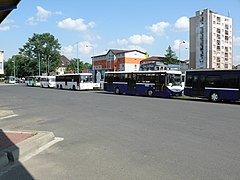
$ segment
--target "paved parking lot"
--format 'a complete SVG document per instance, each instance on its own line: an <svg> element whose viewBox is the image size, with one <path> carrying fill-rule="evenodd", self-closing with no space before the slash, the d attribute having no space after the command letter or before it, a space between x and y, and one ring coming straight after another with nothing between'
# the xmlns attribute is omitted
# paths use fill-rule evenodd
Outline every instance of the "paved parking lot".
<svg viewBox="0 0 240 180"><path fill-rule="evenodd" d="M182 179L238 179L240 175L239 169L240 165L240 123L239 119L240 115L239 104L212 103L205 101L194 101L143 97L135 96L116 95L102 92L78 91L69 91L28 87L21 86L0 86L0 107L4 110L12 110L18 116L0 121L0 126L5 129L14 130L33 130L50 131L59 137L63 137L64 141L58 143L5 174L2 178L24 177L38 179L76 179L76 177L83 179Z"/></svg>

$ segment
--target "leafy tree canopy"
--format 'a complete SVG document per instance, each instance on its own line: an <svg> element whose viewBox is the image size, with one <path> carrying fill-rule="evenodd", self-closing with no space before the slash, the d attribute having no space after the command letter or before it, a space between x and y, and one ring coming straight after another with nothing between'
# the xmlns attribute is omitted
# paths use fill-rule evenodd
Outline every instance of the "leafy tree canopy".
<svg viewBox="0 0 240 180"><path fill-rule="evenodd" d="M22 78L22 77L35 75L34 70L34 68L36 65L37 64L28 60L30 59L22 55L15 55L10 58L9 58L7 62L4 63L5 73L6 76L13 76L14 74L14 67L15 69L16 77L18 77ZM35 64L30 64L30 63L34 63Z"/></svg>
<svg viewBox="0 0 240 180"><path fill-rule="evenodd" d="M87 63L82 63L84 62L80 60L81 59L74 58L72 59L71 59L67 67L67 70L68 72L77 73L77 62L79 59L79 73L80 72L83 70L87 70L92 69L92 65L91 64L86 62Z"/></svg>
<svg viewBox="0 0 240 180"><path fill-rule="evenodd" d="M21 48L19 48L19 54L25 57L26 63L28 67L25 69L29 69L32 74L37 75L39 70L39 60L40 62L40 67L41 73L54 71L59 65L60 59L60 52L61 46L58 41L54 36L49 33L37 34L34 33L32 37L28 39L28 42Z"/></svg>

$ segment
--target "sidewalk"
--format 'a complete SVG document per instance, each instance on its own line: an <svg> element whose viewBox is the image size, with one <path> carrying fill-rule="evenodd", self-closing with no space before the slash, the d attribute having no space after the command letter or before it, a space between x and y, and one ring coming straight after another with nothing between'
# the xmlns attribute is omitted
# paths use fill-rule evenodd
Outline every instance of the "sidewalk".
<svg viewBox="0 0 240 180"><path fill-rule="evenodd" d="M47 144L55 140L55 136L52 132L40 131L10 131L2 129L0 129L0 170L5 167L12 163L23 160L23 159L37 151L38 149ZM0 121L6 117L10 117L15 114L11 111L4 110L0 110Z"/></svg>

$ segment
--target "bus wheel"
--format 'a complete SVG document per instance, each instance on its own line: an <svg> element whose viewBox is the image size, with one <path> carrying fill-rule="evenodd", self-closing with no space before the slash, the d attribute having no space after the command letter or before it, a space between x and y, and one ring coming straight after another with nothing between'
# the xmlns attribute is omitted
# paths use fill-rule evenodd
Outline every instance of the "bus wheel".
<svg viewBox="0 0 240 180"><path fill-rule="evenodd" d="M76 88L74 84L72 88L74 90L76 90Z"/></svg>
<svg viewBox="0 0 240 180"><path fill-rule="evenodd" d="M115 88L115 94L120 94L120 90L117 86L117 88Z"/></svg>
<svg viewBox="0 0 240 180"><path fill-rule="evenodd" d="M152 95L153 97L153 91L151 89L147 91L147 95L151 97Z"/></svg>
<svg viewBox="0 0 240 180"><path fill-rule="evenodd" d="M213 91L210 95L210 100L214 102L218 102L219 101L219 97L218 93L214 92Z"/></svg>

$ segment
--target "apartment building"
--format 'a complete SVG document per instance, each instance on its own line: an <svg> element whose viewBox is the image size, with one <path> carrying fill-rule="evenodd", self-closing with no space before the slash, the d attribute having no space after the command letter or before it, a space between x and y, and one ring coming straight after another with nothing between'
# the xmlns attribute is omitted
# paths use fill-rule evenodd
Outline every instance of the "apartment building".
<svg viewBox="0 0 240 180"><path fill-rule="evenodd" d="M94 56L93 55L92 60L93 70L94 70L98 72L98 74L101 73L101 78L99 79L103 79L104 73L107 71L138 71L140 66L140 62L141 60L146 58L146 53L138 50L119 50L111 49L105 54Z"/></svg>
<svg viewBox="0 0 240 180"><path fill-rule="evenodd" d="M219 14L208 9L204 9L203 11L197 11L195 16L190 18L190 35L189 33L190 39L190 68L195 69L232 69L232 65L233 61L232 56L233 56L232 49L232 32L233 26L232 28L233 21L232 23L232 18L220 15Z"/></svg>

